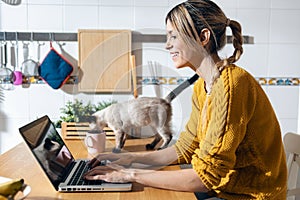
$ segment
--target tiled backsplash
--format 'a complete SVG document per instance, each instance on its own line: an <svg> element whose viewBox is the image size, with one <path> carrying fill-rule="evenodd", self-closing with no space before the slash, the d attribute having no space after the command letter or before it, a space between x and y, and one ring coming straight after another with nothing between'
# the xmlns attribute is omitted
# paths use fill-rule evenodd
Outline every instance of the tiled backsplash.
<svg viewBox="0 0 300 200"><path fill-rule="evenodd" d="M157 84L160 85L178 85L180 84L189 78L190 77L181 77L183 76L177 77L168 77L170 76L164 77L142 76L144 77L139 77L137 78L138 82L138 84L143 85L148 85L146 84L153 85ZM258 77L256 79L260 85L265 86L265 85L280 86L300 86L300 77L289 77L285 78L279 77Z"/></svg>

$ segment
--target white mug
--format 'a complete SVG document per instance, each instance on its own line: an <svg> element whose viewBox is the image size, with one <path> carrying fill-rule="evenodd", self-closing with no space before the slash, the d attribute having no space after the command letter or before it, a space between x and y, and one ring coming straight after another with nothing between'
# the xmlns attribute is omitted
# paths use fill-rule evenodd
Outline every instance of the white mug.
<svg viewBox="0 0 300 200"><path fill-rule="evenodd" d="M103 132L88 132L86 133L85 142L86 148L87 146L88 153L93 155L104 152L105 151L106 139L106 134L103 130Z"/></svg>

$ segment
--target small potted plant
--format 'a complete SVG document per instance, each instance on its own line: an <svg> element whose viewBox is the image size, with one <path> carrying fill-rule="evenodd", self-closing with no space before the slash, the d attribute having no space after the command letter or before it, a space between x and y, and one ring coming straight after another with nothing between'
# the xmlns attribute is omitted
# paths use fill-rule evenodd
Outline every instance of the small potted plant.
<svg viewBox="0 0 300 200"><path fill-rule="evenodd" d="M80 120L87 116L91 116L92 114L109 106L113 104L118 102L113 100L109 101L104 101L96 103L98 104L93 104L89 102L85 105L82 100L75 99L75 102L69 101L66 103L65 107L61 108L61 114L60 118L55 124L56 128L60 128L64 138L73 139L79 139L85 136L85 133L88 129L88 123Z"/></svg>

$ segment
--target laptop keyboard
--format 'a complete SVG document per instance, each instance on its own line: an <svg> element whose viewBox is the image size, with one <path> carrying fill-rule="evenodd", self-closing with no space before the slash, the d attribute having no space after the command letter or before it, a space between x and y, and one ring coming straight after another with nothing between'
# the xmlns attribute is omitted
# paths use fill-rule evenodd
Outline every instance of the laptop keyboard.
<svg viewBox="0 0 300 200"><path fill-rule="evenodd" d="M83 177L83 176L90 168L86 161L81 161L80 160L79 165L68 184L69 185L100 185L104 182L101 180L85 180Z"/></svg>

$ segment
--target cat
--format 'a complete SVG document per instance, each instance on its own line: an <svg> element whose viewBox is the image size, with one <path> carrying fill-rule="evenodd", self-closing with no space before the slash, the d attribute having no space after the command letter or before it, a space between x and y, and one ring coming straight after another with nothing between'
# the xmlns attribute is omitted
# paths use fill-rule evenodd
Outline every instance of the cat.
<svg viewBox="0 0 300 200"><path fill-rule="evenodd" d="M96 112L90 116L88 120L91 131L102 131L104 127L108 126L110 128L114 131L116 138L116 145L113 149L113 152L119 153L124 146L127 137L126 133L130 132L132 128L138 128L150 125L149 126L156 132L154 140L149 144L145 145L147 150L153 150L158 143L163 140L162 144L158 149L166 148L172 139L173 135L171 129L171 124L172 110L171 101L186 88L196 81L200 77L196 74L185 81L168 94L166 98L152 97L141 97L120 103L113 104L102 110Z"/></svg>
<svg viewBox="0 0 300 200"><path fill-rule="evenodd" d="M90 117L89 124L91 131L100 131L107 126L113 130L115 134L116 140L116 145L112 152L119 153L124 145L127 137L126 133L130 133L131 129L142 128L140 127L150 126L156 133L155 137L152 143L146 145L146 150L152 150L158 144L162 138L163 142L159 148L160 149L166 148L170 142L172 138L171 123L172 112L172 108L170 104L167 100L161 98L153 97L142 97L130 100L125 102L117 103L111 105L102 110L96 112Z"/></svg>
<svg viewBox="0 0 300 200"><path fill-rule="evenodd" d="M56 172L55 173L51 167L50 163L55 160L56 157L61 148L61 145L57 142L48 138L47 137L44 141L44 143L35 149L36 154L39 160L43 165L48 174L51 178L53 180L59 179L58 178L58 176Z"/></svg>

